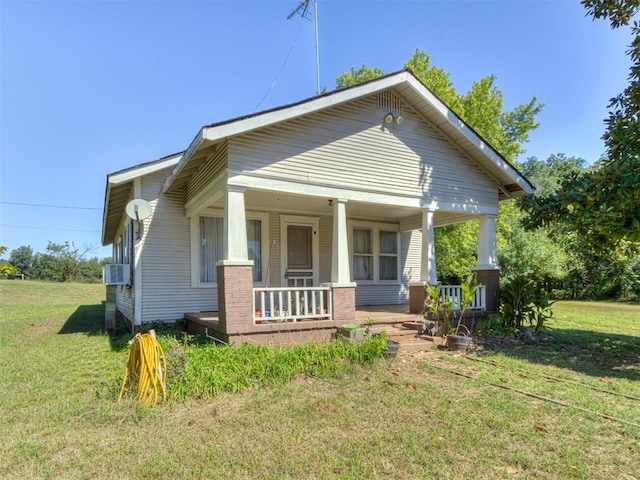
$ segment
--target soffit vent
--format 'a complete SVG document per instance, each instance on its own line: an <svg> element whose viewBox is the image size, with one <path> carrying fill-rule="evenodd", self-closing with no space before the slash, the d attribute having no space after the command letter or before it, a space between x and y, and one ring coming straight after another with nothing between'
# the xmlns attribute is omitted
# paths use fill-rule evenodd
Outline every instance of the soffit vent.
<svg viewBox="0 0 640 480"><path fill-rule="evenodd" d="M383 92L379 92L377 98L377 109L385 112L394 114L396 116L402 115L402 102L400 98L391 91L385 91Z"/></svg>

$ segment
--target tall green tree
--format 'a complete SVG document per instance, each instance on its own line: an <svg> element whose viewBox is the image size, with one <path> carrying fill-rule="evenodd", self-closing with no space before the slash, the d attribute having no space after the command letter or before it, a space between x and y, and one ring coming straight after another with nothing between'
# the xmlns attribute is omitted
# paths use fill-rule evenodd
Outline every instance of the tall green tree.
<svg viewBox="0 0 640 480"><path fill-rule="evenodd" d="M29 246L21 246L11 251L9 259L9 262L16 267L19 271L21 273L28 277L33 263L33 249Z"/></svg>
<svg viewBox="0 0 640 480"><path fill-rule="evenodd" d="M561 181L561 189L556 193L544 196L529 196L522 203L522 207L528 214L523 224L530 229L558 222L566 223L581 236L590 238L592 247L598 251L611 250L624 251L632 253L640 250L640 25L635 21L630 29L634 38L628 51L632 64L627 88L611 100L609 107L609 117L605 120L606 130L603 136L606 148L606 157L597 163L592 171L568 173ZM640 9L640 3L636 0L583 0L582 4L595 19L608 19L613 29L628 25L632 18Z"/></svg>

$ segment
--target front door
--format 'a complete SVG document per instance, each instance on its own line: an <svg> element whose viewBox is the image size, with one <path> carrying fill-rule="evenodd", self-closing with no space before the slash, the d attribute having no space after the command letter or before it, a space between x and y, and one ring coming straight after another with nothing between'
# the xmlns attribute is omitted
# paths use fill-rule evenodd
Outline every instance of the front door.
<svg viewBox="0 0 640 480"><path fill-rule="evenodd" d="M292 287L310 287L319 284L319 262L318 229L319 223L317 218L292 216L281 216L282 257L282 270L283 274L282 285Z"/></svg>

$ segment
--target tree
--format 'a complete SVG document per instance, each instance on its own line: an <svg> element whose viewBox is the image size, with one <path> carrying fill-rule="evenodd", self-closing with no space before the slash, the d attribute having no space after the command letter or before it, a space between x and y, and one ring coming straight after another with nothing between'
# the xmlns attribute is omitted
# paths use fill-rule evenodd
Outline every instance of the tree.
<svg viewBox="0 0 640 480"><path fill-rule="evenodd" d="M75 280L78 276L80 268L80 264L84 257L92 248L88 247L82 252L72 243L66 242L63 244L57 244L49 241L46 249L54 260L54 265L57 270L59 281L68 281Z"/></svg>
<svg viewBox="0 0 640 480"><path fill-rule="evenodd" d="M587 163L585 159L577 157L568 157L563 153L551 154L546 160L540 160L535 157L528 158L520 167L521 172L529 179L536 189L535 195L549 195L557 192L562 178L569 174L581 172L587 167Z"/></svg>
<svg viewBox="0 0 640 480"><path fill-rule="evenodd" d="M11 251L9 259L9 262L13 265L18 269L20 273L24 274L25 276L29 276L30 271L33 263L33 249L29 246L21 246Z"/></svg>
<svg viewBox="0 0 640 480"><path fill-rule="evenodd" d="M377 78L385 74L381 69L377 67L373 69L363 64L360 68L351 67L349 72L343 72L336 80L336 88L340 89L344 88Z"/></svg>
<svg viewBox="0 0 640 480"><path fill-rule="evenodd" d="M525 228L533 229L558 222L567 224L581 236L589 238L592 246L596 251L614 250L632 253L640 250L640 25L634 21L631 31L635 38L628 52L632 61L628 86L622 93L611 99L609 106L609 117L605 120L606 130L603 136L606 148L606 157L600 160L591 171L569 173L562 178L560 192L544 196L528 196L520 204L528 215L524 221ZM628 25L631 17L640 10L638 0L582 0L583 4L595 19L609 19L612 28Z"/></svg>
<svg viewBox="0 0 640 480"><path fill-rule="evenodd" d="M18 273L18 270L15 266L8 262L4 261L0 261L0 274L9 275L13 275L17 273ZM6 252L7 248L6 246L1 246L0 244L0 255L2 255Z"/></svg>

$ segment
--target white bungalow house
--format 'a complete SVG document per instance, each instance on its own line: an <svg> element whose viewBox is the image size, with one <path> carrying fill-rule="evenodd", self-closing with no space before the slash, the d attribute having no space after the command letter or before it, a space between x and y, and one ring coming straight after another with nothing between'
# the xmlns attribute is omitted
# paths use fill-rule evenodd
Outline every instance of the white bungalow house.
<svg viewBox="0 0 640 480"><path fill-rule="evenodd" d="M120 312L133 328L149 322L173 322L186 316L223 341L280 342L324 338L345 322L354 322L356 309L363 305L405 304L418 313L423 307L425 282L435 283L434 227L478 219L480 224L477 273L485 287L482 307L495 311L499 271L497 262L495 222L499 201L533 192L530 182L464 122L409 71L401 71L371 81L270 110L202 127L184 152L107 175L102 237L103 245L112 244L114 261L125 274L117 286L108 286L107 310ZM124 208L133 199L145 199L151 207L151 216L139 222L128 218Z"/></svg>

